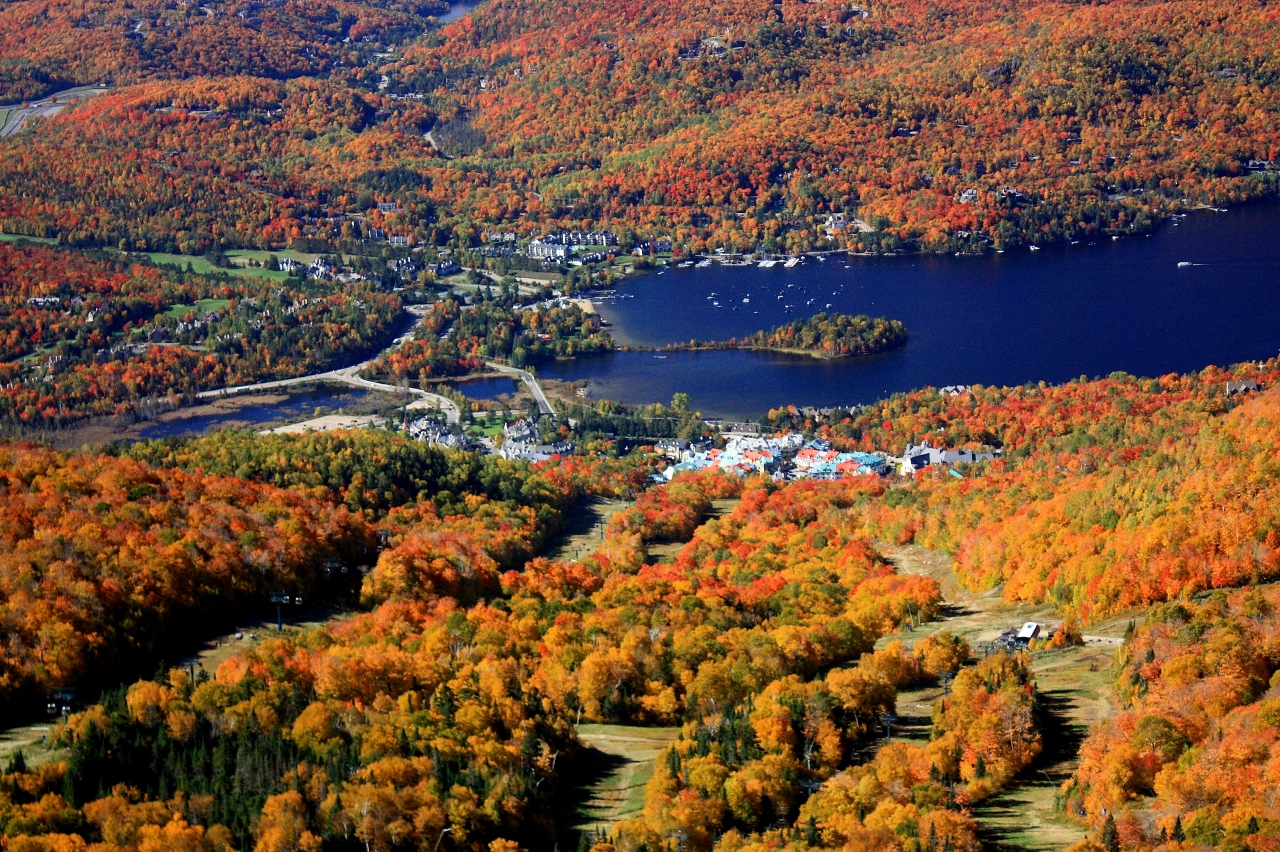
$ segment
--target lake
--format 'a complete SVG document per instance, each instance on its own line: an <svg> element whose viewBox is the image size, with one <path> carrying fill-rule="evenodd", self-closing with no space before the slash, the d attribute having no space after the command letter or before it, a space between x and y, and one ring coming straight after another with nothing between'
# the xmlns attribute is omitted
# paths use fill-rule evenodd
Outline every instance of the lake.
<svg viewBox="0 0 1280 852"><path fill-rule="evenodd" d="M478 400L491 400L505 394L515 394L519 389L520 385L510 377L504 376L497 376L456 382L454 386L461 393L469 399Z"/></svg>
<svg viewBox="0 0 1280 852"><path fill-rule="evenodd" d="M588 381L593 396L636 404L668 400L682 390L706 416L753 417L783 404L826 406L864 404L900 391L955 384L1013 385L1033 381L1057 382L1120 371L1149 376L1272 357L1280 350L1280 203L1266 202L1218 213L1198 212L1149 236L1114 241L1108 238L1034 251L1023 249L979 257L809 258L793 269L744 267L672 270L628 280L599 309L619 343L653 346L693 339L724 341L825 310L902 319L910 336L904 348L868 357L828 360L737 351L678 353L621 352L542 366L541 377Z"/></svg>
<svg viewBox="0 0 1280 852"><path fill-rule="evenodd" d="M475 2L451 2L449 11L443 15L438 17L438 21L442 24L446 24L456 20L462 17L469 12L479 4L479 0L475 0Z"/></svg>

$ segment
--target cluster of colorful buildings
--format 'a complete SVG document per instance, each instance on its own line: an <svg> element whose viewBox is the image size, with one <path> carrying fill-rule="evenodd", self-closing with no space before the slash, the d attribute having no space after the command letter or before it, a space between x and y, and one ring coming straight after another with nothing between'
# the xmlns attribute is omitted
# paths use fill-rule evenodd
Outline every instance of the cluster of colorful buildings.
<svg viewBox="0 0 1280 852"><path fill-rule="evenodd" d="M728 441L723 449L679 449L678 462L665 470L662 475L669 480L681 471L714 468L744 475L753 474L770 475L778 479L834 479L845 476L866 475L886 475L889 471L889 461L885 455L859 452L838 452L826 441L816 440L806 443L800 434L793 433L770 438L747 436L735 437ZM664 448L673 457L672 448Z"/></svg>
<svg viewBox="0 0 1280 852"><path fill-rule="evenodd" d="M783 462L801 448L804 442L803 436L794 433L771 438L744 436L730 439L723 448L695 449L691 447L679 452L679 462L664 469L662 476L670 481L679 471L698 470L713 468L737 473L741 475L758 474L775 475L779 473ZM672 450L664 448L670 457Z"/></svg>
<svg viewBox="0 0 1280 852"><path fill-rule="evenodd" d="M866 475L886 475L889 471L888 459L883 455L861 452L838 452L825 441L814 441L796 453L793 463L796 478L833 479L845 476Z"/></svg>
<svg viewBox="0 0 1280 852"><path fill-rule="evenodd" d="M833 480L848 476L886 476L896 472L906 477L927 466L938 465L954 470L956 464L981 462L999 458L1002 451L980 452L934 448L927 443L910 446L902 458L879 452L840 452L826 441L819 439L806 442L799 433L774 437L740 436L731 438L723 449L694 445L681 441L661 441L656 447L676 463L663 470L662 477L670 481L679 471L715 468L745 475L762 474L781 480L814 479Z"/></svg>

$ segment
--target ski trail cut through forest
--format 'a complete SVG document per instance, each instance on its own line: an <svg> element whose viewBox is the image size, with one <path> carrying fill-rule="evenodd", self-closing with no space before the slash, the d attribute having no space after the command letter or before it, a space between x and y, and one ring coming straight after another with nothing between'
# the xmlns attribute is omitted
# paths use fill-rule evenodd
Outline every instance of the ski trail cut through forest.
<svg viewBox="0 0 1280 852"><path fill-rule="evenodd" d="M578 726L578 734L586 749L578 761L583 791L569 827L577 831L607 831L618 822L638 816L643 809L645 788L653 773L654 762L666 747L679 736L680 727L648 727L602 724L583 724Z"/></svg>
<svg viewBox="0 0 1280 852"><path fill-rule="evenodd" d="M980 826L980 837L988 849L1006 852L1045 852L1063 849L1085 836L1084 829L1053 810L1057 792L1078 766L1078 750L1091 725L1115 714L1108 670L1131 616L1125 615L1090 627L1086 646L1034 652L1032 661L1040 707L1041 754L1006 790L975 806L974 814ZM947 555L915 546L898 546L878 541L877 548L902 573L935 577L942 589L944 604L940 620L881 639L879 647L896 638L911 643L944 629L966 638L976 650L979 643L993 641L1003 629L1029 621L1056 623L1062 620L1050 606L1006 603L1002 597L1002 587L975 594L961 584ZM899 720L893 735L926 743L929 738L933 705L944 695L938 686L899 692L896 713Z"/></svg>

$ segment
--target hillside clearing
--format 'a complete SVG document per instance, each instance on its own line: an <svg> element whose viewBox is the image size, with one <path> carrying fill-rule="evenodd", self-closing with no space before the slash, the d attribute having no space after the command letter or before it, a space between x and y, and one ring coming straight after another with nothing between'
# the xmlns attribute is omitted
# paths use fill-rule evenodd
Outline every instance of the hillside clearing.
<svg viewBox="0 0 1280 852"><path fill-rule="evenodd" d="M1129 620L1127 614L1090 627L1090 645L1032 653L1032 665L1041 708L1042 753L1011 787L974 808L986 845L995 850L1038 852L1063 849L1086 835L1083 829L1055 811L1055 795L1078 765L1078 748L1091 725L1115 714L1108 668ZM941 619L882 639L881 646L896 638L908 643L944 629L965 637L973 646L994 640L1003 629L1028 621L1055 622L1060 620L1051 607L1005 603L999 588L980 593L971 592L960 584L947 555L912 546L894 546L880 541L878 548L902 573L932 576L940 583L946 603ZM932 687L899 693L894 736L920 741L928 741L933 704L944 694L939 687Z"/></svg>

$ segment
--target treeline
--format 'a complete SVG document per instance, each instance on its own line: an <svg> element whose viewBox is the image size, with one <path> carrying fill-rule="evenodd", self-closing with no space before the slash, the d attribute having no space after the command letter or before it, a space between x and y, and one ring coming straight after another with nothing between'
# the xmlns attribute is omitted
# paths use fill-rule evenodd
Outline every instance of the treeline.
<svg viewBox="0 0 1280 852"><path fill-rule="evenodd" d="M663 348L670 350L726 349L743 348L782 351L798 351L829 358L877 353L904 345L907 339L907 332L902 322L881 317L873 318L866 315L828 314L820 312L805 319L797 319L768 331L760 331L748 337L720 342L691 341L686 344L671 344Z"/></svg>
<svg viewBox="0 0 1280 852"><path fill-rule="evenodd" d="M1242 401L1226 397L1222 380L1233 373L1207 370L1198 376L1169 376L1157 381L1120 378L1038 391L1015 391L1005 410L1005 446L1016 450L976 471L979 475L952 486L927 469L912 488L896 490L862 508L866 534L950 550L955 556L957 574L974 590L1002 585L1006 600L1051 603L1067 614L1091 621L1134 607L1280 576L1275 549L1275 477L1260 472L1273 469L1275 412L1280 400L1272 390ZM955 398L930 397L933 403L978 412L990 398L983 389ZM1280 377L1272 361L1243 375L1260 376L1268 386ZM984 421L985 429L1001 425L998 417ZM905 428L909 417L904 413L894 428ZM913 430L932 420L924 416L913 423ZM944 444L925 430L917 435Z"/></svg>
<svg viewBox="0 0 1280 852"><path fill-rule="evenodd" d="M7 639L0 660L0 704L8 713L41 700L50 688L79 685L93 687L137 672L174 648L226 628L232 615L261 608L269 593L281 590L306 598L353 602L358 588L323 569L329 559L356 568L376 557L373 530L361 516L305 493L211 474L161 470L132 460L85 454L65 455L18 444L0 448L0 477L4 486L0 509L7 532L0 544L0 619Z"/></svg>
<svg viewBox="0 0 1280 852"><path fill-rule="evenodd" d="M1081 748L1081 765L1063 791L1062 808L1068 815L1086 821L1099 839L1082 845L1147 850L1177 844L1224 848L1264 848L1273 842L1280 824L1273 798L1275 756L1280 737L1280 699L1275 695L1280 664L1280 614L1275 589L1250 588L1228 593L1217 591L1199 601L1162 604L1151 609L1141 627L1132 630L1117 660L1115 687L1123 712L1094 728Z"/></svg>
<svg viewBox="0 0 1280 852"><path fill-rule="evenodd" d="M397 507L429 503L443 516L466 513L465 502L471 497L535 507L562 502L556 484L524 465L488 455L450 451L381 430L367 429L287 435L257 435L248 431L221 430L201 438L166 438L118 445L113 452L161 468L236 478L278 487L312 492L322 490L326 499L378 519Z"/></svg>
<svg viewBox="0 0 1280 852"><path fill-rule="evenodd" d="M587 403L567 403L558 399L553 403L562 417L573 421L575 433L589 438L597 436L644 439L682 439L691 440L703 438L709 429L698 413L691 408L691 402L687 394L679 393L674 396L670 405L654 404L632 408L613 401L604 400Z"/></svg>

